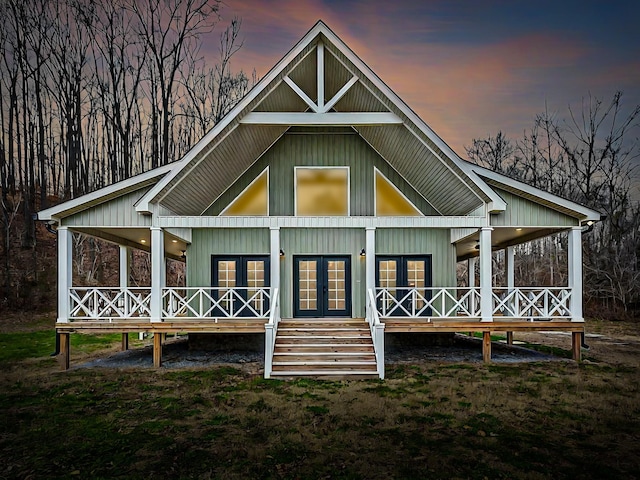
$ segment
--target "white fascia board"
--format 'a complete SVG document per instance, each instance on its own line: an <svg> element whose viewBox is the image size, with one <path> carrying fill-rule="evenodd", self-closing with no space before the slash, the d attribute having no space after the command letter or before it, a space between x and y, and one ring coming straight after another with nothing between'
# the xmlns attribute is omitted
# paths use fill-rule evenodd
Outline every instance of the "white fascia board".
<svg viewBox="0 0 640 480"><path fill-rule="evenodd" d="M173 164L168 164L129 178L76 198L41 211L37 213L38 220L49 221L65 217L67 212L75 213L126 193L143 187L153 182L156 178L166 174L177 165Z"/></svg>
<svg viewBox="0 0 640 480"><path fill-rule="evenodd" d="M509 177L477 165L470 164L471 169L480 176L502 184L508 187L514 188L532 196L575 212L582 217L580 220L584 221L597 221L601 220L602 214L599 212L577 203L563 198Z"/></svg>
<svg viewBox="0 0 640 480"><path fill-rule="evenodd" d="M319 22L322 26L322 32L332 44L354 64L380 91L384 93L405 116L419 129L457 166L468 176L469 180L475 184L490 200L489 205L492 210L497 211L505 210L506 206L501 198L484 182L478 177L474 175L468 167L466 162L457 155L415 112L389 87L343 42L324 23Z"/></svg>
<svg viewBox="0 0 640 480"><path fill-rule="evenodd" d="M402 119L393 113L387 112L345 112L339 113L335 112L329 113L289 112L253 112L248 114L240 120L240 124L263 125L300 126L350 126L373 125L403 124Z"/></svg>
<svg viewBox="0 0 640 480"><path fill-rule="evenodd" d="M143 213L150 213L149 204L153 202L158 195L204 148L230 124L235 120L239 113L251 103L307 46L322 30L323 22L318 22L249 92L189 151L177 165L177 168L159 182L146 194L140 200L136 206L136 211Z"/></svg>

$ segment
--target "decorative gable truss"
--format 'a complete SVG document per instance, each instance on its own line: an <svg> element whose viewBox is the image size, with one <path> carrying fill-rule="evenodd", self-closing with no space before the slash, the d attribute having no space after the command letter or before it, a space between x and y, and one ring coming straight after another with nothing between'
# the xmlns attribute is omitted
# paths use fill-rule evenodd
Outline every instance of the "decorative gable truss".
<svg viewBox="0 0 640 480"><path fill-rule="evenodd" d="M329 100L325 102L327 75L325 68L325 55L331 55L332 59L339 62L337 58L330 53L325 51L324 45L320 40L310 53L315 51L316 61L316 100L312 99L289 75L284 75L283 80L308 107L310 111L304 112L251 112L240 120L240 124L255 125L291 125L314 126L345 126L368 125L384 125L403 124L402 119L391 112L336 112L331 110L359 81L358 77L349 72L351 76ZM341 67L347 68L340 62Z"/></svg>

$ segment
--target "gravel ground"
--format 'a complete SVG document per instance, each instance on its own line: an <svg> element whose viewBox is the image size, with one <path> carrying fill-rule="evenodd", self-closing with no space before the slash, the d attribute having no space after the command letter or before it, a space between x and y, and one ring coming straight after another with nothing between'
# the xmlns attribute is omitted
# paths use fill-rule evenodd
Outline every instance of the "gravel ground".
<svg viewBox="0 0 640 480"><path fill-rule="evenodd" d="M385 361L389 364L424 362L468 362L475 363L482 362L481 340L463 335L456 335L452 345L442 346L414 346L391 349L385 353ZM163 344L163 367L169 369L189 368L220 364L235 364L242 365L254 363L261 366L264 360L262 352L224 352L189 350L187 339L179 339ZM152 357L152 345L113 354L78 365L77 368L105 367L110 368L149 368L153 366ZM492 361L496 363L509 363L564 360L557 357L514 345L510 346L505 344L492 342Z"/></svg>

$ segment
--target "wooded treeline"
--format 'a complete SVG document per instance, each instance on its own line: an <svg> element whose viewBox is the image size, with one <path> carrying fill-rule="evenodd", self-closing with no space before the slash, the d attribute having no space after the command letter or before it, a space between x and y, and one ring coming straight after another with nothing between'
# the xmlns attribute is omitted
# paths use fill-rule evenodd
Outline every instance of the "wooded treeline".
<svg viewBox="0 0 640 480"><path fill-rule="evenodd" d="M38 271L35 251L27 264L20 264L21 272L11 268L9 259L21 249L35 250L36 225L32 219L34 212L52 203L72 198L178 159L236 103L255 82L255 75L231 71L230 60L241 46L239 19L224 23L220 15L223 2L216 0L3 0L0 5L0 120L2 127L0 142L1 229L3 262L2 273L6 299L17 298L13 289L25 286L24 275L32 282ZM209 34L215 28L221 28L219 43L212 45L203 43L203 34Z"/></svg>
<svg viewBox="0 0 640 480"><path fill-rule="evenodd" d="M577 108L569 106L565 115L546 111L536 116L532 127L516 140L509 139L499 132L494 136L474 140L466 149L469 158L479 164L541 189L600 211L606 218L584 231L583 238L585 300L591 306L591 315L596 311L603 316L617 316L637 312L640 308L640 182L637 159L640 155L639 131L640 105L629 107L624 105L622 92L616 92L608 102L588 95ZM566 235L557 235L518 248L516 268L521 285L566 285ZM497 264L502 262L502 256L496 255ZM502 269L496 264L498 275Z"/></svg>

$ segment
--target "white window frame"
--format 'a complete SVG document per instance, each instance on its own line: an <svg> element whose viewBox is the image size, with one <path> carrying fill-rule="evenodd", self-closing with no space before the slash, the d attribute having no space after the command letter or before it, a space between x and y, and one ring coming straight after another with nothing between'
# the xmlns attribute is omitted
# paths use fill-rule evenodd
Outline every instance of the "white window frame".
<svg viewBox="0 0 640 480"><path fill-rule="evenodd" d="M298 217L298 207L297 195L298 183L297 173L299 169L346 169L347 173L347 213L346 217L351 217L351 207L350 174L350 166L304 166L302 165L294 167L294 216ZM344 215L340 215L341 218ZM306 215L302 216L305 217Z"/></svg>
<svg viewBox="0 0 640 480"><path fill-rule="evenodd" d="M226 216L226 212L240 197L258 181L262 175L266 172L267 178L267 211L266 216L270 216L270 211L269 207L270 199L270 183L269 166L268 166L260 172L231 202L217 215L220 216ZM250 215L242 215L245 216L252 216ZM262 215L259 216L262 217Z"/></svg>
<svg viewBox="0 0 640 480"><path fill-rule="evenodd" d="M376 179L376 173L378 173L384 180L388 182L403 199L407 201L412 208L418 213L418 216L425 216L423 212L418 208L415 205L397 186L376 167L374 167L373 178L374 207L373 215L377 217L377 202Z"/></svg>

